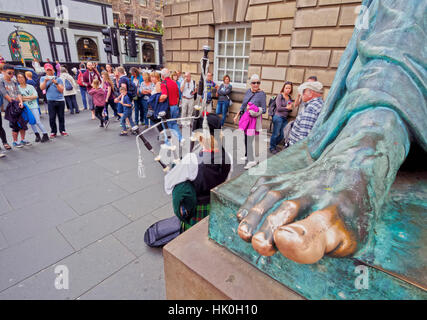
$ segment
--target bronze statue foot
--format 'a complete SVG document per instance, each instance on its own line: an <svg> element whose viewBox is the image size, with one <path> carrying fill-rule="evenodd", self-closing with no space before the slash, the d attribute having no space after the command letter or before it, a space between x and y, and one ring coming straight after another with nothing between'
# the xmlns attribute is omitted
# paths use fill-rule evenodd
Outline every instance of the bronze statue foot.
<svg viewBox="0 0 427 320"><path fill-rule="evenodd" d="M305 219L288 225L279 227L274 234L274 241L279 251L286 257L296 262L304 264L309 264L314 263L321 259L326 253L336 257L343 257L353 253L358 245L355 238L347 228L338 214L336 206L330 206L322 210L315 211ZM256 244L252 243L255 249Z"/></svg>
<svg viewBox="0 0 427 320"><path fill-rule="evenodd" d="M237 217L240 222L237 232L242 239L252 243L253 248L262 255L271 256L277 251L295 262L307 264L316 262L326 254L337 257L343 257L354 253L356 249L367 243L376 220L376 213L384 200L384 195L394 180L397 171L404 159L409 148L409 137L403 123L395 112L384 108L377 108L359 113L350 120L340 134L328 147L319 159L304 169L268 177L261 177L253 187L248 198L237 213Z"/></svg>

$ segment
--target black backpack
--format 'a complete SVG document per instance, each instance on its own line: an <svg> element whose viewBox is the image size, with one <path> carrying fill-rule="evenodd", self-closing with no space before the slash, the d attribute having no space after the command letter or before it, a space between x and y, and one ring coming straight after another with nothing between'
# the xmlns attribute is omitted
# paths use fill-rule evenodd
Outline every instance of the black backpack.
<svg viewBox="0 0 427 320"><path fill-rule="evenodd" d="M277 98L276 96L272 96L269 102L268 107L268 116L269 116L273 117L277 107L276 102L276 98Z"/></svg>
<svg viewBox="0 0 427 320"><path fill-rule="evenodd" d="M144 235L144 241L148 246L153 247L162 247L175 238L180 235L181 231L181 223L179 219L174 215L173 217L161 220L155 223L149 227L146 231Z"/></svg>

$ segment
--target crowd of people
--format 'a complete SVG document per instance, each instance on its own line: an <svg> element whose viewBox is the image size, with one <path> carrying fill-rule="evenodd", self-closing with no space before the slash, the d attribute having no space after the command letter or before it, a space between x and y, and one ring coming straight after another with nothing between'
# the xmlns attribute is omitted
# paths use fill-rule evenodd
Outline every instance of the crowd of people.
<svg viewBox="0 0 427 320"><path fill-rule="evenodd" d="M5 149L9 151L13 147L20 148L32 144L25 137L28 117L13 117L12 107L31 111L31 126L36 137L35 142L45 142L59 135L68 136L65 126L65 106L71 114L80 114L80 109L76 94L80 91L83 110L90 110L92 120L98 119L100 128L109 127L111 111L116 121L120 121L121 130L120 135L136 134L141 126L146 128L159 121L157 116L160 111L166 111L169 118L188 118L193 115L198 91L198 83L192 79L191 73L187 72L183 75L178 71L170 72L167 68L160 71L149 71L134 67L130 68L129 75L122 66L114 68L108 63L104 69L94 62L81 63L79 69L73 68L71 73L57 61L55 67L49 61L41 67L39 61L33 61L34 71L40 74L40 69L44 70L45 75L41 77L39 84L34 81L32 72L15 73L12 65L0 64L0 103L5 111L11 106L10 112L6 112L5 119L9 120L12 131L13 143L10 147L0 121L0 135ZM322 93L323 86L314 75L303 84L299 86L299 93L296 99L292 99L293 91L293 82L286 81L273 103L268 106L273 128L270 140L270 151L273 155L280 151L278 144L285 139L285 147L294 144L309 134L323 106ZM260 89L261 83L259 76L255 74L250 78L250 88L246 91L240 109L233 120L245 134L245 156L240 160L247 161L246 170L257 164L254 151L254 137L259 134L262 127L262 116L267 110L266 94ZM230 97L233 90L230 77L225 74L220 85L214 82L212 73L206 73L206 101L208 114L213 112L213 98L217 97L216 114L221 117L220 126L224 126L232 101ZM50 138L40 119L40 109L37 89L42 90L48 109L50 129ZM190 121L169 121L169 126L180 142L184 140L179 127L190 124ZM299 109L297 118L289 123L289 115L295 108Z"/></svg>

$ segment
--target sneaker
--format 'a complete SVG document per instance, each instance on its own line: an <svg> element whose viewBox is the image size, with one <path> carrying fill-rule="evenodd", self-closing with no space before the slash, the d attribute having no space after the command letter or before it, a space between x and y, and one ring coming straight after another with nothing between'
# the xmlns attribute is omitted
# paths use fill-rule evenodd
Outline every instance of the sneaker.
<svg viewBox="0 0 427 320"><path fill-rule="evenodd" d="M277 149L274 149L270 150L270 154L271 153L274 155L278 153L278 150Z"/></svg>
<svg viewBox="0 0 427 320"><path fill-rule="evenodd" d="M248 162L246 166L243 168L247 170L257 165L257 162L255 161L251 161L249 162Z"/></svg>
<svg viewBox="0 0 427 320"><path fill-rule="evenodd" d="M62 133L61 131L61 136L68 136L68 133L64 131Z"/></svg>
<svg viewBox="0 0 427 320"><path fill-rule="evenodd" d="M104 124L106 130L108 128L110 121L108 120L106 120Z"/></svg>
<svg viewBox="0 0 427 320"><path fill-rule="evenodd" d="M247 160L247 156L244 156L239 159L242 161L246 161Z"/></svg>
<svg viewBox="0 0 427 320"><path fill-rule="evenodd" d="M135 131L139 130L139 126L138 125L134 125L136 126L132 127L132 131Z"/></svg>
<svg viewBox="0 0 427 320"><path fill-rule="evenodd" d="M50 136L51 139L56 137L58 135L55 133L51 133Z"/></svg>
<svg viewBox="0 0 427 320"><path fill-rule="evenodd" d="M6 156L4 153L0 153L0 158L2 158Z"/></svg>
<svg viewBox="0 0 427 320"><path fill-rule="evenodd" d="M128 135L127 131L122 131L120 134L120 136L127 136Z"/></svg>
<svg viewBox="0 0 427 320"><path fill-rule="evenodd" d="M24 146L20 144L21 143L13 142L13 147L17 148L21 148Z"/></svg>
<svg viewBox="0 0 427 320"><path fill-rule="evenodd" d="M29 142L24 140L21 140L20 144L26 146L28 146L33 145Z"/></svg>
<svg viewBox="0 0 427 320"><path fill-rule="evenodd" d="M103 128L104 128L104 125L102 124L98 127Z"/></svg>

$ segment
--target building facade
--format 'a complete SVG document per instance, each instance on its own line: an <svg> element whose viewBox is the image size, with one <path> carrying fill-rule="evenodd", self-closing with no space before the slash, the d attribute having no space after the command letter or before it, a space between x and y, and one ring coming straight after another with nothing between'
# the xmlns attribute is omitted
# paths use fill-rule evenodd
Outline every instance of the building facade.
<svg viewBox="0 0 427 320"><path fill-rule="evenodd" d="M147 30L135 29L138 57L133 58L126 54L125 38L127 31L125 27L120 28L119 47L122 53L120 57L109 56L105 53L104 48L102 29L114 26L113 10L112 5L104 1L86 0L15 0L13 1L0 1L0 27L3 32L0 35L0 53L6 61L17 62L24 60L27 64L35 58L44 62L57 60L63 64L76 64L82 61L94 61L102 63L124 64L128 66L135 65L142 65L159 68L163 65L162 42L162 35L156 30Z"/></svg>
<svg viewBox="0 0 427 320"><path fill-rule="evenodd" d="M202 49L204 45L209 45L214 51L210 53L211 69L215 81L221 82L224 74L228 74L231 78L234 90L232 97L234 103L229 113L228 122L230 122L239 108L243 93L248 87L248 80L252 74L257 74L262 78L261 87L266 93L268 98L279 93L285 81L291 81L298 86L310 76L316 75L325 87L325 99L332 83L342 54L353 32L361 2L360 0L188 0L174 0L164 7L164 23L165 53L166 65L173 70L188 71L200 75L200 59L203 54ZM264 120L264 126L268 127L268 122ZM293 93L296 97L296 85Z"/></svg>
<svg viewBox="0 0 427 320"><path fill-rule="evenodd" d="M132 25L149 28L163 27L163 1L159 0L104 0L108 3L112 5L114 20L120 24L128 25Z"/></svg>

